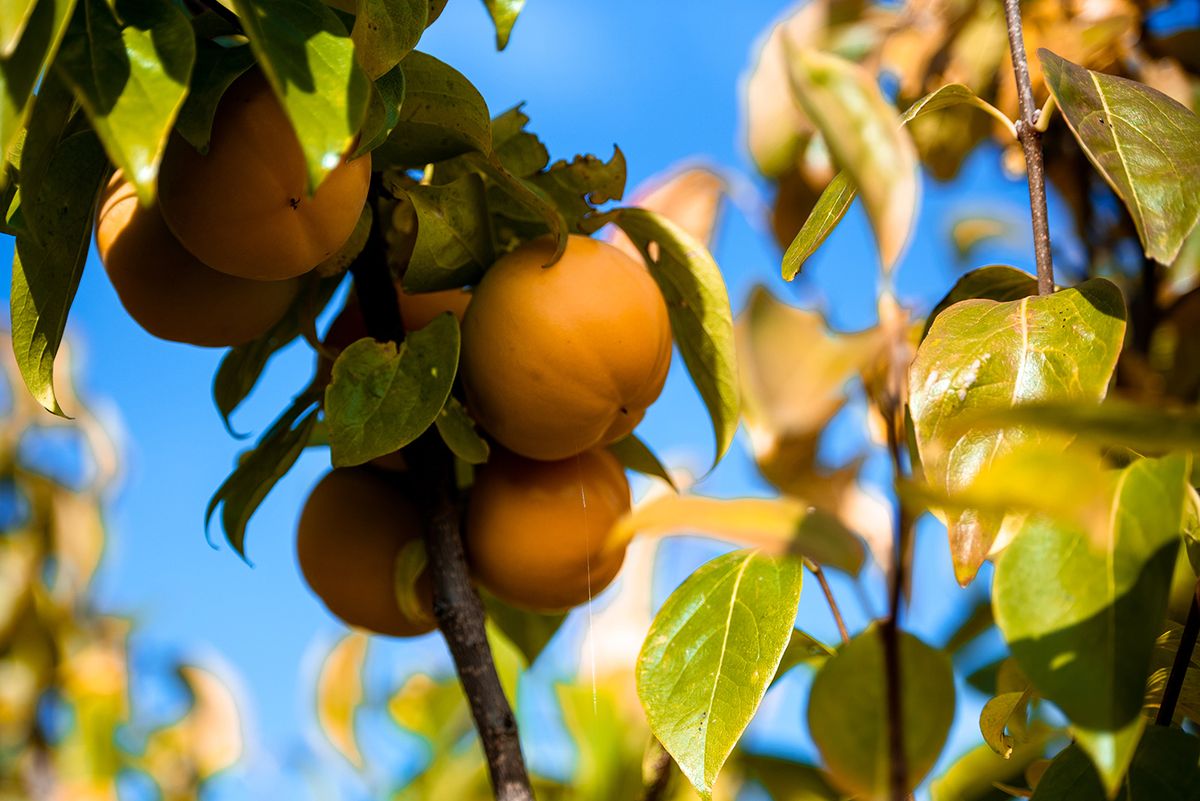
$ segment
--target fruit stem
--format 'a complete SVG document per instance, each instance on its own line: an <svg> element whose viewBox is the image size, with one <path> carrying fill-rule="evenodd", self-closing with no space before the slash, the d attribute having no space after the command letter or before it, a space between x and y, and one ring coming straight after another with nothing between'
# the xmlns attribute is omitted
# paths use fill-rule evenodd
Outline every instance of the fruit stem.
<svg viewBox="0 0 1200 801"><path fill-rule="evenodd" d="M1019 0L1003 0L1018 98L1020 117L1016 122L1017 135L1024 152L1027 169L1039 295L1048 295L1054 292L1054 282L1045 183L1045 171L1041 141L1041 132L1038 128L1039 109L1035 104L1027 57L1024 45Z"/></svg>
<svg viewBox="0 0 1200 801"><path fill-rule="evenodd" d="M850 639L847 627L839 607L833 594L823 569L819 564L813 562L809 564L810 570L818 581L835 621L842 642L847 643Z"/></svg>
<svg viewBox="0 0 1200 801"><path fill-rule="evenodd" d="M470 579L461 536L453 458L436 433L428 432L407 448L414 473L425 485L420 499L425 524L423 530L434 594L434 611L439 627L451 653L486 756L496 801L534 801L520 745L515 716L503 691L486 634L484 610ZM364 249L349 267L368 334L379 341L401 342L404 334L403 322L378 221L381 215L376 214Z"/></svg>

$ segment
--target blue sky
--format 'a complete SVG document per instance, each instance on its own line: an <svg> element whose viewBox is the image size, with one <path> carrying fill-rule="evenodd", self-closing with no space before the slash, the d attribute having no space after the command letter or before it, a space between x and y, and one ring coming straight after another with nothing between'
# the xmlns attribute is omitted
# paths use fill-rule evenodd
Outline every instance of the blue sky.
<svg viewBox="0 0 1200 801"><path fill-rule="evenodd" d="M294 528L307 491L327 467L325 453L309 452L271 494L251 522L247 547L253 569L222 544L211 548L202 529L204 507L243 445L227 435L210 398L211 377L222 353L157 341L126 317L93 254L82 281L70 323L88 393L120 436L127 470L111 505L109 550L97 585L101 608L137 618L137 645L147 666L171 651L223 664L240 685L255 744L250 769L224 785L221 798L272 798L296 781L295 760L312 746L312 691L316 658L342 631L302 586L293 555ZM523 101L535 129L557 159L591 151L606 157L617 142L628 159L630 187L680 160L701 159L747 176L753 172L740 138L738 88L755 43L787 4L749 0L734 5L707 0L684 4L638 0L529 2L506 51L499 54L481 2L454 0L420 46L459 69L479 87L494 114ZM925 182L919 229L898 274L898 293L919 312L926 312L965 268L1001 262L1029 269L1032 260L1025 184L1002 176L996 149L977 150L953 186ZM873 324L878 270L867 225L857 206L793 285L779 278L779 253L749 202L744 209L727 207L715 249L737 311L755 284L767 284L777 295L825 310L834 325L847 331ZM664 393L638 432L670 461L701 465L711 454L711 435L702 407L678 361ZM982 588L958 591L950 576L943 533L930 523L922 525L911 624L915 631L939 643L957 602L978 596ZM295 346L275 359L259 389L235 418L237 428L258 434L310 376L312 354ZM797 680L769 697L747 740L756 748L790 754L810 753L811 745L799 726L804 682ZM987 213L1012 222L1012 235L977 251L969 264L960 263L947 235L954 218ZM740 444L702 489L721 495L765 492ZM414 647L386 645L389 672L443 662L435 639ZM833 641L837 636L813 581L802 597L801 620L813 633ZM712 549L676 547L670 570L660 571L655 595L660 598ZM977 738L978 698L969 698L960 715L950 752ZM849 583L838 576L834 590L852 600ZM868 474L886 482L886 468L873 461ZM0 259L11 259L11 239L0 239ZM847 450L849 439L830 443L831 454Z"/></svg>

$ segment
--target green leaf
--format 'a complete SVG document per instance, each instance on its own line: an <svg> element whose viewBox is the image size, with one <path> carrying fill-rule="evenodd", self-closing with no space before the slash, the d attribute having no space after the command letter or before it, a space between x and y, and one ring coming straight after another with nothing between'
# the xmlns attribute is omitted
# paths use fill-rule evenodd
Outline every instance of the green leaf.
<svg viewBox="0 0 1200 801"><path fill-rule="evenodd" d="M509 172L520 177L527 178L543 170L549 164L549 154L546 148L536 135L524 129L531 119L522 111L522 106L519 105L495 117L492 121L493 150L497 159Z"/></svg>
<svg viewBox="0 0 1200 801"><path fill-rule="evenodd" d="M969 751L952 764L930 784L930 801L1011 801L1012 796L996 787L997 782L1009 785L1023 786L1025 770L1042 756L1053 730L1043 724L1035 723L1030 729L1027 741L1015 744L1010 756L1006 759L998 755L988 745L981 745Z"/></svg>
<svg viewBox="0 0 1200 801"><path fill-rule="evenodd" d="M192 72L191 85L176 122L176 131L199 152L206 153L210 142L212 125L220 99L231 84L255 63L252 49L246 46L224 47L202 40L197 45L195 66Z"/></svg>
<svg viewBox="0 0 1200 801"><path fill-rule="evenodd" d="M808 707L808 725L826 767L837 784L845 791L873 799L889 797L890 742L886 709L887 682L885 676L883 643L879 627L872 626L838 649L837 655L827 660L814 677ZM909 634L900 632L900 659L902 723L909 790L919 784L938 758L954 718L955 694L953 673L948 657Z"/></svg>
<svg viewBox="0 0 1200 801"><path fill-rule="evenodd" d="M994 626L994 618L991 604L985 598L975 604L968 615L956 628L945 644L943 650L953 656Z"/></svg>
<svg viewBox="0 0 1200 801"><path fill-rule="evenodd" d="M386 140L400 119L400 110L403 106L406 89L405 76L401 65L397 65L372 82L367 114L362 127L359 144L354 153L355 158L372 151Z"/></svg>
<svg viewBox="0 0 1200 801"><path fill-rule="evenodd" d="M75 7L75 0L38 0L15 47L6 55L0 55L0 160L4 159L24 127L29 114L33 93L58 51Z"/></svg>
<svg viewBox="0 0 1200 801"><path fill-rule="evenodd" d="M135 185L141 205L151 205L156 194L158 170L169 135L187 92L196 55L195 37L186 15L172 3L153 0L122 0L117 7L127 25L123 29L106 0L82 0L63 41L56 67L74 91L113 163Z"/></svg>
<svg viewBox="0 0 1200 801"><path fill-rule="evenodd" d="M702 797L708 801L719 772L750 721L773 678L790 638L802 584L802 571L798 560L771 558L752 550L732 552L706 563L673 592L654 619L636 664L637 688L652 731Z"/></svg>
<svg viewBox="0 0 1200 801"><path fill-rule="evenodd" d="M525 4L525 0L483 0L493 21L496 32L496 46L498 50L503 50L507 45L514 25Z"/></svg>
<svg viewBox="0 0 1200 801"><path fill-rule="evenodd" d="M435 58L419 51L413 51L402 61L406 82L405 101L399 112L400 120L385 142L373 152L381 160L379 166L387 165L420 168L429 163L441 161L472 152L489 154L491 150L491 120L485 101L478 91L462 74Z"/></svg>
<svg viewBox="0 0 1200 801"><path fill-rule="evenodd" d="M594 206L621 199L624 194L627 174L625 158L619 148L614 147L613 156L606 162L592 154L577 156L570 161L557 161L546 170L530 176L528 182L547 196L561 213L572 228L577 228L582 220L593 212Z"/></svg>
<svg viewBox="0 0 1200 801"><path fill-rule="evenodd" d="M1134 756L1126 782L1117 798L1121 801L1140 801L1147 798L1156 801L1190 801L1200 794L1200 739L1174 728L1153 726L1147 728ZM1079 745L1071 745L1057 755L1041 779L1032 797L1032 801L1093 801L1106 797L1097 772Z"/></svg>
<svg viewBox="0 0 1200 801"><path fill-rule="evenodd" d="M952 495L966 488L990 462L1024 442L1038 441L1038 433L1018 428L952 434L956 420L982 410L1057 399L1100 400L1106 392L1124 338L1125 314L1120 290L1104 279L1094 279L1051 295L1004 302L981 299L961 301L937 316L910 369L909 404L925 478L934 489ZM956 576L961 584L970 583L987 555L1005 517L966 510L947 515L947 525Z"/></svg>
<svg viewBox="0 0 1200 801"><path fill-rule="evenodd" d="M987 299L995 301L1011 301L1037 295L1037 279L1026 272L1013 267L1002 265L990 265L973 270L960 277L951 289L928 315L921 338L923 342L934 321L942 312L961 301L972 299Z"/></svg>
<svg viewBox="0 0 1200 801"><path fill-rule="evenodd" d="M64 417L54 389L54 361L87 257L97 199L108 172L108 163L96 135L84 130L60 142L52 154L38 195L22 200L23 214L37 237L27 234L17 237L13 259L11 296L12 344L19 370L31 394L46 410Z"/></svg>
<svg viewBox="0 0 1200 801"><path fill-rule="evenodd" d="M469 464L476 465L486 462L489 455L489 444L479 435L471 418L462 404L451 395L435 420L439 433L445 443L458 458Z"/></svg>
<svg viewBox="0 0 1200 801"><path fill-rule="evenodd" d="M782 262L782 275L784 280L791 281L799 274L804 264L839 224L857 195L857 189L845 171L839 171L822 192L809 215L784 254Z"/></svg>
<svg viewBox="0 0 1200 801"><path fill-rule="evenodd" d="M1003 112L980 98L966 85L958 83L943 86L919 99L901 114L900 120L903 125L929 113L960 105L971 106L999 119L1010 126L1012 125Z"/></svg>
<svg viewBox="0 0 1200 801"><path fill-rule="evenodd" d="M746 753L740 753L735 758L746 779L756 782L769 793L772 801L841 801L842 795L829 785L822 772L815 766L780 758Z"/></svg>
<svg viewBox="0 0 1200 801"><path fill-rule="evenodd" d="M642 255L666 300L674 339L696 386L708 409L716 441L714 465L721 459L732 442L738 424L739 410L738 384L732 318L727 291L719 269L706 248L669 220L641 209L625 208L617 212L614 221L634 243ZM657 253L652 253L650 245L657 242Z"/></svg>
<svg viewBox="0 0 1200 801"><path fill-rule="evenodd" d="M405 288L411 292L422 292L453 288L475 283L494 260L486 195L482 179L476 173L467 173L451 183L442 185L419 185L408 188L407 193L418 218L417 240L404 278Z"/></svg>
<svg viewBox="0 0 1200 801"><path fill-rule="evenodd" d="M613 453L625 468L650 476L661 479L677 491L679 490L669 472L656 455L643 441L633 434L629 435L607 446L609 451Z"/></svg>
<svg viewBox="0 0 1200 801"><path fill-rule="evenodd" d="M337 752L359 771L365 768L354 725L356 713L363 705L365 668L369 642L369 635L359 630L346 635L333 646L324 658L318 676L316 692L316 709L318 726Z"/></svg>
<svg viewBox="0 0 1200 801"><path fill-rule="evenodd" d="M351 35L359 62L369 77L375 79L388 72L413 50L425 29L429 10L429 0L358 0L356 17Z"/></svg>
<svg viewBox="0 0 1200 801"><path fill-rule="evenodd" d="M1014 716L1024 716L1032 690L1027 690L1003 693L988 700L981 711L979 727L985 742L994 752L1007 759L1013 754L1014 738L1005 732Z"/></svg>
<svg viewBox="0 0 1200 801"><path fill-rule="evenodd" d="M493 211L510 216L512 211L528 212L529 216L519 213L515 215L515 219L529 219L546 227L554 238L556 245L550 264L555 263L561 258L566 249L568 229L567 221L551 196L531 180L524 180L508 172L494 154L491 159L475 159L479 166L508 199L516 202L516 210L510 204L494 203ZM587 212L591 212L591 207L587 205Z"/></svg>
<svg viewBox="0 0 1200 801"><path fill-rule="evenodd" d="M1183 105L1159 91L1133 81L1084 69L1043 48L1038 51L1047 85L1087 157L1123 201L1131 215L1146 255L1165 265L1171 264L1200 217L1200 152L1194 145L1200 138L1200 118Z"/></svg>
<svg viewBox="0 0 1200 801"><path fill-rule="evenodd" d="M774 680L781 678L792 668L802 664L814 667L818 667L837 653L834 649L819 641L800 629L793 629L790 639L782 657Z"/></svg>
<svg viewBox="0 0 1200 801"><path fill-rule="evenodd" d="M823 136L837 164L859 190L875 234L883 269L890 270L903 251L915 218L918 202L917 156L910 137L902 129L896 111L882 94L874 75L863 68L836 56L811 50L801 50L790 55L790 79L794 97Z"/></svg>
<svg viewBox="0 0 1200 801"><path fill-rule="evenodd" d="M23 33L37 4L37 0L0 0L0 58L10 58L20 42Z"/></svg>
<svg viewBox="0 0 1200 801"><path fill-rule="evenodd" d="M489 594L483 593L483 599L488 618L522 654L528 665L532 666L566 619L566 613L542 613L529 611L513 607L495 598Z"/></svg>
<svg viewBox="0 0 1200 801"><path fill-rule="evenodd" d="M1179 549L1189 458L1173 456L1158 460L1140 459L1114 476L1108 531L1090 535L1039 517L1029 518L998 561L994 582L994 605L998 624L1018 664L1042 695L1051 700L1070 718L1077 741L1097 764L1111 795L1122 780L1144 721L1141 711L1155 641L1164 620L1171 576Z"/></svg>
<svg viewBox="0 0 1200 801"><path fill-rule="evenodd" d="M344 349L333 366L333 377L325 396L325 409L329 432L332 463L338 467L357 465L397 450L410 443L432 425L445 405L456 374L460 340L457 322L452 315L439 315L426 327L410 333L399 346L363 338Z"/></svg>
<svg viewBox="0 0 1200 801"><path fill-rule="evenodd" d="M242 558L246 560L245 545L246 528L251 517L273 487L291 468L307 444L318 417L318 409L312 408L315 399L306 395L298 398L272 425L262 436L254 448L242 453L235 468L210 499L205 515L206 530L219 505L221 523L227 541Z"/></svg>
<svg viewBox="0 0 1200 801"><path fill-rule="evenodd" d="M49 72L43 81L30 115L19 155L14 161L18 165L19 183L17 197L43 198L43 182L50 163L63 136L72 121L75 108L75 100L72 90L53 72ZM26 216L19 205L9 213L14 220L19 218L23 229L41 241L43 235L36 230L37 219Z"/></svg>
<svg viewBox="0 0 1200 801"><path fill-rule="evenodd" d="M327 173L337 167L354 142L365 116L369 91L368 78L355 60L353 43L337 15L319 0L232 0L258 61L293 125L305 156L310 192L319 186Z"/></svg>

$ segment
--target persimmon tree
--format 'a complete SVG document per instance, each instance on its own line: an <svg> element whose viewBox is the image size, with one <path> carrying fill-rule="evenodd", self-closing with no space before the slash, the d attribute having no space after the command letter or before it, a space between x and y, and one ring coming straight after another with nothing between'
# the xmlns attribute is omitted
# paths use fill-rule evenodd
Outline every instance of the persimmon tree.
<svg viewBox="0 0 1200 801"><path fill-rule="evenodd" d="M754 163L777 188L771 222L791 281L859 198L879 252L878 325L849 335L758 290L735 326L724 286L705 244L715 205L712 175L685 173L626 207L623 154L553 162L519 107L494 116L467 77L417 47L444 2L372 0L330 7L315 0L118 0L18 0L0 22L0 147L5 155L4 230L16 237L11 313L15 359L33 399L61 416L53 366L103 190L125 181L127 220L148 219L201 293L168 281L136 296L194 305L240 295L239 282L286 281L287 312L251 334L204 326L202 345L231 345L213 380L215 406L228 423L273 354L299 338L314 348L314 373L216 491L208 510L240 555L253 511L307 447L328 448L337 485L360 485L343 530L324 499L303 525L301 560L314 590L348 623L393 634L438 627L454 658L460 686L418 675L387 702L396 723L430 740L437 756L402 792L412 797L476 797L484 764L496 799L647 797L732 797L749 781L780 797L905 799L938 762L956 711L954 653L995 624L1010 655L971 681L992 695L979 720L982 743L929 785L934 798L1194 797L1200 789L1192 652L1197 632L1192 451L1200 440L1191 323L1200 207L1194 52L1152 29L1138 7L1075 11L1053 1L883 4L812 0L771 30L747 85L747 130ZM748 545L707 562L682 583L648 622L640 654L586 689L565 686L558 699L582 757L575 783L556 784L526 770L512 706L517 674L537 657L569 608L612 579L631 542L696 531ZM983 139L1028 180L1036 276L999 264L968 271L923 320L893 290L919 208L920 167L947 179ZM697 488L656 492L623 515L629 492L613 460L673 487L675 478L630 430L661 387L667 346L661 315L710 415L718 462L743 422L757 467L779 496L734 500L705 497ZM965 586L993 562L992 598L940 647L904 630L916 519L929 512L946 526L954 575ZM792 668L814 670L806 717L821 764L763 759L738 744L774 680ZM872 439L892 462L895 510L865 515L859 462L831 467L817 458L823 431L851 399L868 407ZM319 686L322 723L341 753L362 765L354 729L368 636L356 631L330 653ZM870 555L883 569L887 610L860 631L847 627L825 569L859 576ZM1061 191L1087 255L1065 271L1048 223L1047 182ZM843 642L818 642L795 613L807 571L827 600ZM502 48L524 3L488 1ZM316 322L348 275L352 294L323 337ZM150 331L119 284L101 208L100 251L127 308ZM997 228L975 219L954 229L964 251ZM484 753L460 757L467 709ZM366 515L367 486L390 497L387 517ZM583 463L603 506L589 521ZM126 263L141 289L162 276ZM1188 602L1171 607L1173 580Z"/></svg>

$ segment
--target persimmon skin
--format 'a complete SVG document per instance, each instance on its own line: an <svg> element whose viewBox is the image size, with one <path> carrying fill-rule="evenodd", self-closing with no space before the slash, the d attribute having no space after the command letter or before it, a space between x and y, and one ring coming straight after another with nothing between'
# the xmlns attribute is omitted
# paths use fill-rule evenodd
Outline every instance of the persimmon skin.
<svg viewBox="0 0 1200 801"><path fill-rule="evenodd" d="M671 358L671 333L666 305L658 287L644 266L610 244L573 234L560 261L547 268L555 246L549 237L529 242L497 261L481 278L463 321L461 372L470 410L482 427L506 448L533 459L557 460L615 441L631 432L663 388Z"/></svg>
<svg viewBox="0 0 1200 801"><path fill-rule="evenodd" d="M488 462L478 470L468 503L465 538L468 560L477 582L507 603L537 611L562 611L586 602L612 582L623 563L627 544L610 541L613 524L630 509L629 485L619 461L606 449L594 449L560 461L551 462L529 459L495 448Z"/></svg>
<svg viewBox="0 0 1200 801"><path fill-rule="evenodd" d="M215 116L208 154L202 155L179 136L172 137L164 155L159 178L160 204L167 224L183 246L211 268L236 276L258 280L283 280L301 275L338 251L351 234L362 211L370 181L371 163L369 154L334 167L311 197L308 193L305 160L301 146L285 112L263 74L253 70L236 80L222 97Z"/></svg>
<svg viewBox="0 0 1200 801"><path fill-rule="evenodd" d="M437 626L432 611L432 588L426 571L419 576L416 591L425 615L415 620L400 610L394 590L396 558L407 544L420 539L422 521L417 508L401 494L396 482L367 467L333 469L312 490L301 515L297 537L297 552L300 568L309 586L331 613L352 626L389 636L406 637L430 632Z"/></svg>
<svg viewBox="0 0 1200 801"><path fill-rule="evenodd" d="M207 267L181 246L167 227L157 206L150 208L140 206L134 186L118 171L107 184L100 198L96 224L96 240L99 257L126 312L147 332L161 339L206 347L223 347L240 345L264 335L285 313L298 292L298 281L261 282L234 277Z"/></svg>

